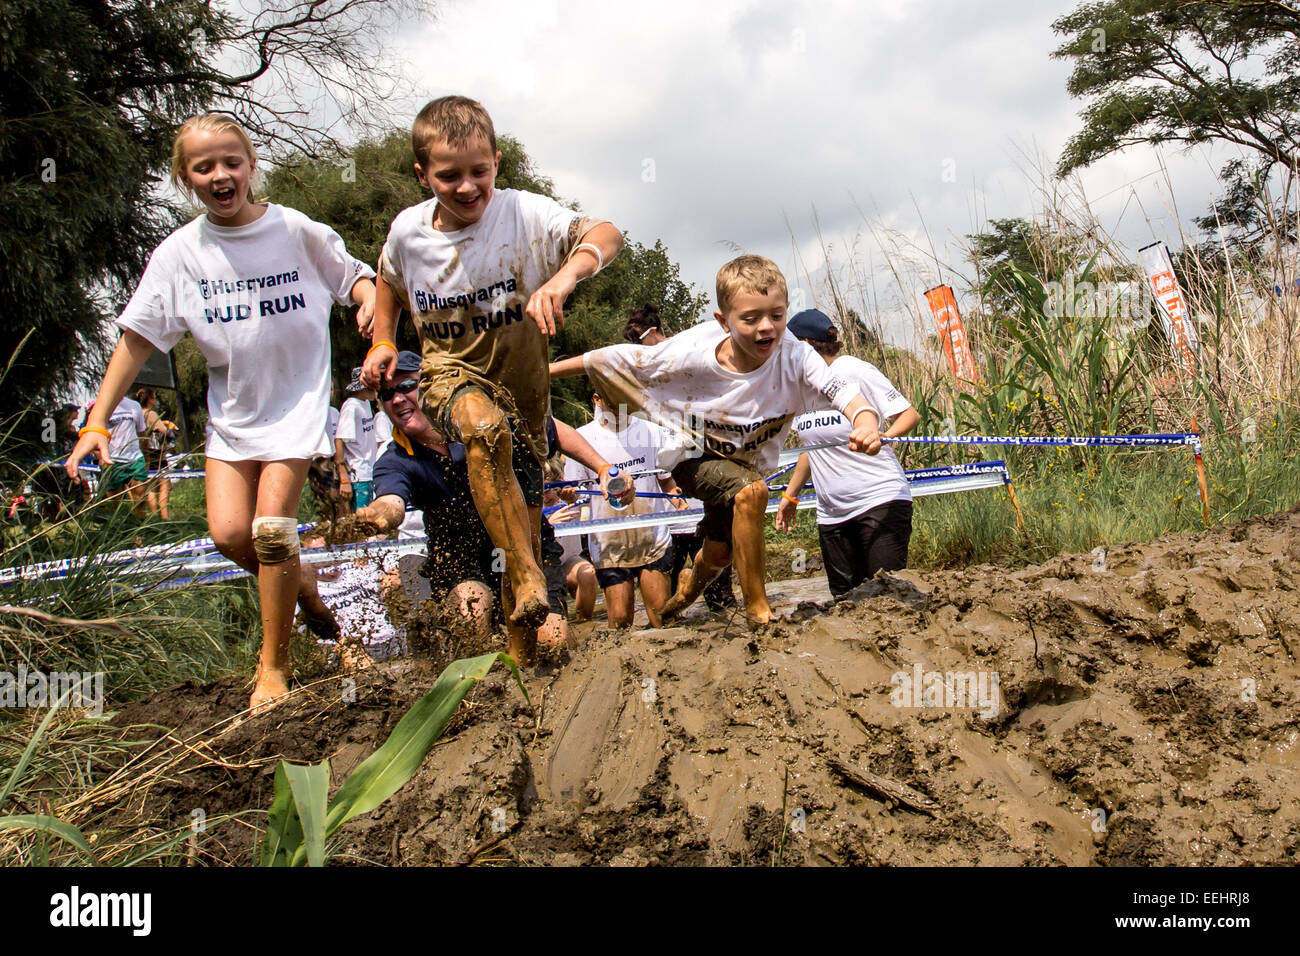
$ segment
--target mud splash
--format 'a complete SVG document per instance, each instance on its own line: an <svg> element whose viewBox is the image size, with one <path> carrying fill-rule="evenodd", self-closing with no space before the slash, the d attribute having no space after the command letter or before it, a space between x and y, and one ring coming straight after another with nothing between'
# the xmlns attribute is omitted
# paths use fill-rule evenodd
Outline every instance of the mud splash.
<svg viewBox="0 0 1300 956"><path fill-rule="evenodd" d="M848 601L828 609L816 601L817 580L768 585L785 620L757 636L694 611L693 626L619 633L589 629L582 648L542 662L527 678L535 709L497 672L475 690L415 778L382 808L346 827L339 862L587 864L903 864L1233 865L1294 863L1300 843L1297 628L1300 515L1288 513L1205 533L1057 559L1013 572L985 565L954 573L903 573L866 583ZM209 815L269 807L275 760L331 760L335 785L376 747L437 675L431 661L389 662L356 677L352 702L333 677L300 689L289 706L214 737L211 726L244 706L247 691L233 682L175 688L121 711L118 723L164 723L185 741L205 740L186 773L129 795L117 808L117 823L184 823L195 806ZM246 823L214 825L200 857L215 863L251 863L253 835Z"/></svg>

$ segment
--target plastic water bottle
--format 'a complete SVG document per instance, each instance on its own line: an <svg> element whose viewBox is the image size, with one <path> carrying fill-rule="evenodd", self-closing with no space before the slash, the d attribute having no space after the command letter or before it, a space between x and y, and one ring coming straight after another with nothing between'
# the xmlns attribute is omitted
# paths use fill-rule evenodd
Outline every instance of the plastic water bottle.
<svg viewBox="0 0 1300 956"><path fill-rule="evenodd" d="M627 506L621 499L628 489L630 484L629 479L622 473L620 469L615 466L608 470L607 496L610 506L616 510L624 510Z"/></svg>

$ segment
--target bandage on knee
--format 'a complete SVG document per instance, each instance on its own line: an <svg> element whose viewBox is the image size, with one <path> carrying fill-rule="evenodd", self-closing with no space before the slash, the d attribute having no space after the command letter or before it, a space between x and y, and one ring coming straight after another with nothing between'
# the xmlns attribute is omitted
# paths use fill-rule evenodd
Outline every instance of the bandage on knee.
<svg viewBox="0 0 1300 956"><path fill-rule="evenodd" d="M292 517L264 516L253 519L252 525L252 536L254 551L260 563L275 564L286 562L296 556L300 550L296 519Z"/></svg>

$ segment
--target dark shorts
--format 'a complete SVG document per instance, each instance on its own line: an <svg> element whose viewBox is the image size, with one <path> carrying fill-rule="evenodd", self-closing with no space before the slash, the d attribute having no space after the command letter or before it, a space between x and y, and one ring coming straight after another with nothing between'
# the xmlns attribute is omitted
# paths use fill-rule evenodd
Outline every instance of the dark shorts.
<svg viewBox="0 0 1300 956"><path fill-rule="evenodd" d="M655 571L670 575L672 570L673 560L673 551L670 546L661 558L649 564L633 568L612 568L596 569L596 576L598 584L602 588L612 587L629 580L635 583L641 571Z"/></svg>
<svg viewBox="0 0 1300 956"><path fill-rule="evenodd" d="M101 481L101 489L103 494L110 494L121 490L134 481L143 482L147 480L147 465L144 457L139 457L128 463L115 462L104 471Z"/></svg>
<svg viewBox="0 0 1300 956"><path fill-rule="evenodd" d="M872 577L880 570L898 570L906 567L912 524L913 505L909 500L895 500L873 508L853 518L831 525L819 525L819 539L830 592L836 598Z"/></svg>
<svg viewBox="0 0 1300 956"><path fill-rule="evenodd" d="M672 469L672 475L686 495L703 501L705 513L696 530L705 539L730 545L732 536L732 522L735 497L747 486L762 479L762 475L753 469L720 456L706 455L685 460Z"/></svg>
<svg viewBox="0 0 1300 956"><path fill-rule="evenodd" d="M511 430L512 469L527 505L531 507L542 507L544 476L542 466L533 454L522 432L520 420L513 416L507 408L501 408ZM478 383L458 384L446 398L435 405L426 404L424 409L439 430L446 436L453 436L454 440L463 441L451 419L451 409L460 395L469 390L480 391L500 407L499 395L489 391Z"/></svg>

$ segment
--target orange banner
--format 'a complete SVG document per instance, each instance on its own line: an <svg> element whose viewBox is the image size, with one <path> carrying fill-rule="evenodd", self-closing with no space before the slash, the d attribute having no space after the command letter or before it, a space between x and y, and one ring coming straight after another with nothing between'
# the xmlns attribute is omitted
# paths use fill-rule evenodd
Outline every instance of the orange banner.
<svg viewBox="0 0 1300 956"><path fill-rule="evenodd" d="M974 392L978 376L973 356L951 288L945 284L924 292L932 313L952 372L966 392Z"/></svg>

